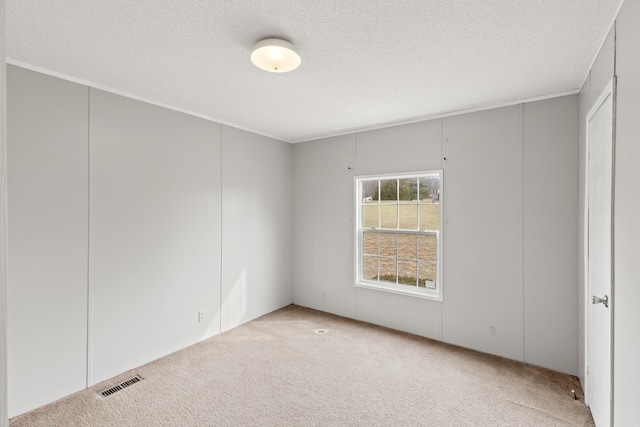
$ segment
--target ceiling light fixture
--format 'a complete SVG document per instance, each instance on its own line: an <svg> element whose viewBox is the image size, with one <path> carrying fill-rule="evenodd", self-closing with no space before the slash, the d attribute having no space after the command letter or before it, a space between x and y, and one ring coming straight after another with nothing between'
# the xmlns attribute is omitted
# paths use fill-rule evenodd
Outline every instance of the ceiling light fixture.
<svg viewBox="0 0 640 427"><path fill-rule="evenodd" d="M281 39L269 38L261 41L256 44L251 55L251 61L259 68L266 71L280 73L288 72L297 68L301 62L300 56L294 51L291 43Z"/></svg>

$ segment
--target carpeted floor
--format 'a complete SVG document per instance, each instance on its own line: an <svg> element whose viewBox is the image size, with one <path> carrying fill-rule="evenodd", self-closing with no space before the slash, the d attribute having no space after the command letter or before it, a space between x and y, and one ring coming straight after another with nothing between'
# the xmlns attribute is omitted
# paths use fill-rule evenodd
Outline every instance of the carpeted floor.
<svg viewBox="0 0 640 427"><path fill-rule="evenodd" d="M555 372L296 306L289 306L244 325L41 408L12 419L11 426L412 426L594 426L589 410L584 405L577 378ZM105 398L96 393L138 373L144 380ZM573 400L571 389L576 390L579 400Z"/></svg>

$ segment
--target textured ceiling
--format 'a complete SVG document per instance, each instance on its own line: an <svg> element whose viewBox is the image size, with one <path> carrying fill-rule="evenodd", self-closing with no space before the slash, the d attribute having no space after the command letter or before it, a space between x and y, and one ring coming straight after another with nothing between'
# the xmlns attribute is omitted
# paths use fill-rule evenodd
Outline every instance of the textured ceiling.
<svg viewBox="0 0 640 427"><path fill-rule="evenodd" d="M299 141L384 125L410 121L454 111L569 91L579 88L621 0L250 0L6 0L6 49L9 62L23 64L192 113L287 141ZM253 45L261 39L276 35L294 43L302 59L301 67L291 73L277 74L260 71L249 60Z"/></svg>

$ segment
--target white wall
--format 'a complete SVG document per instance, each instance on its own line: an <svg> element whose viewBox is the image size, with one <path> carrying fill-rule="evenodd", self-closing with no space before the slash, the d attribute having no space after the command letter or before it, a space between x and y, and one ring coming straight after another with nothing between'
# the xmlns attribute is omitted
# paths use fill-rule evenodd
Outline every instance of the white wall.
<svg viewBox="0 0 640 427"><path fill-rule="evenodd" d="M8 322L9 410L12 415L26 411L81 389L86 386L87 316L88 169L88 91L86 87L15 67L8 66L8 208L9 227L8 278Z"/></svg>
<svg viewBox="0 0 640 427"><path fill-rule="evenodd" d="M220 178L221 148L219 124L97 90L90 89L90 276L89 282L90 304L90 385L195 343L220 332L221 182ZM205 311L205 322L198 323L199 310Z"/></svg>
<svg viewBox="0 0 640 427"><path fill-rule="evenodd" d="M518 360L524 360L523 332L523 144L522 105L445 118L443 123L445 185L444 190L444 268L443 341ZM489 334L490 325L498 328L495 337Z"/></svg>
<svg viewBox="0 0 640 427"><path fill-rule="evenodd" d="M317 309L352 318L356 318L356 288L343 286L343 277L353 277L352 261L353 257L353 210L351 202L353 191L353 170L355 147L355 135L349 135L327 139L324 144L313 144L313 170L312 178L313 186L309 194L312 198L313 216L304 220L311 225L313 232L313 240L308 244L313 244L313 257L312 276L307 273L306 278L313 285L313 296Z"/></svg>
<svg viewBox="0 0 640 427"><path fill-rule="evenodd" d="M292 148L289 144L12 66L9 85L9 203L10 208L9 309L9 413L12 417L150 361L286 305L292 303ZM198 311L205 311L205 322L198 322Z"/></svg>
<svg viewBox="0 0 640 427"><path fill-rule="evenodd" d="M577 172L577 96L474 113L294 145L294 303L358 319L575 374L577 370L576 344L577 314L576 286ZM444 169L444 264L443 303L353 287L353 175L437 169ZM551 288L557 300L544 313L544 319L537 319L540 309L534 305L547 297ZM556 231L568 227L571 231L554 236L554 241L546 243L537 234L545 235L547 226ZM559 216L541 207L547 200L537 202L542 194L558 203ZM555 276L538 287L538 262L546 262L540 269ZM489 326L498 326L497 337L489 335ZM558 186L557 179L568 179ZM554 331L545 331L552 324Z"/></svg>
<svg viewBox="0 0 640 427"><path fill-rule="evenodd" d="M296 304L308 307L312 307L316 299L313 283L316 276L313 269L314 260L313 255L314 230L313 226L314 206L315 197L313 193L314 185L314 176L313 169L314 165L313 148L313 142L295 144L293 148L293 183L292 187L293 195L292 205L293 215L292 221L293 243L293 254L292 258L293 266L293 300ZM301 286L302 282L306 285Z"/></svg>
<svg viewBox="0 0 640 427"><path fill-rule="evenodd" d="M222 126L222 180L223 184L222 201L222 302L221 306L222 332L292 303L292 148L290 144L226 126Z"/></svg>
<svg viewBox="0 0 640 427"><path fill-rule="evenodd" d="M344 286L345 277L353 277L352 263L344 261L353 259L353 249L352 222L353 208L349 202L352 198L355 143L355 135L347 135L324 140L322 144L311 142L296 144L294 148L294 188L293 193L294 209L294 283L305 285L294 287L295 300L298 304L356 319L356 288Z"/></svg>
<svg viewBox="0 0 640 427"><path fill-rule="evenodd" d="M578 368L578 344L577 305L578 286L577 275L578 255L576 249L578 234L576 213L578 209L578 107L577 96L568 96L545 101L524 104L524 302L525 361L538 366L554 366L558 371L576 373Z"/></svg>
<svg viewBox="0 0 640 427"><path fill-rule="evenodd" d="M638 260L640 253L640 93L640 57L638 53L638 44L640 40L640 1L625 1L617 21L616 71L617 77L615 188L615 213L614 222L615 256L614 323L615 327L614 362L614 421L616 426L626 426L637 425L640 421L640 405L638 405L638 385L640 381L640 366L638 362L640 353L640 264Z"/></svg>

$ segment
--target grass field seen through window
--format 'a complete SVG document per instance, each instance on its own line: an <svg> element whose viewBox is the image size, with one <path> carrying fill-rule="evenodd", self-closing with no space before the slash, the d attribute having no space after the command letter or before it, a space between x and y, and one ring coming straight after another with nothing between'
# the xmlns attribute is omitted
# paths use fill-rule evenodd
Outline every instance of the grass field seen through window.
<svg viewBox="0 0 640 427"><path fill-rule="evenodd" d="M363 246L363 279L367 280L387 282L423 287L431 287L436 283L437 263L437 240L435 235L417 235L375 231L380 228L387 229L421 230L438 231L440 219L440 203L431 201L411 202L390 202L364 201L362 205Z"/></svg>

